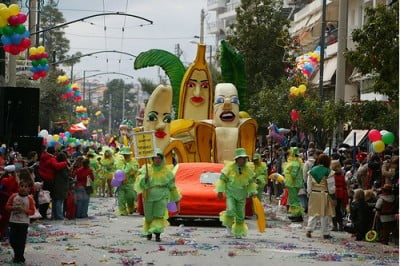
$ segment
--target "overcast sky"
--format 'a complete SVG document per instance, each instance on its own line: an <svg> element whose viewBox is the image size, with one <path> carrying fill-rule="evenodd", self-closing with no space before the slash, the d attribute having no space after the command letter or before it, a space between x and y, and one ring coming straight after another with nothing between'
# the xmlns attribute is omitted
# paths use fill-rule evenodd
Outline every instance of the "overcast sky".
<svg viewBox="0 0 400 266"><path fill-rule="evenodd" d="M84 22L79 22L69 25L65 30L66 36L70 41L70 53L81 52L85 54L105 50L117 50L136 55L147 50L156 48L175 53L175 45L179 44L182 51L181 60L186 64L192 62L195 56L196 45L190 42L197 41L193 36L200 35L200 13L202 8L207 9L207 0L92 0L88 1L82 0L60 0L58 8L64 15L66 21L70 21L91 15L106 12L124 12L145 18L154 22L152 26L144 20L125 16L101 16L89 19ZM74 67L75 78L83 76L83 71L86 70L86 76L97 74L88 70L98 70L102 72L120 72L131 76L149 78L158 83L158 71L156 67L139 70L133 70L134 57L116 53L103 53L82 58L81 62ZM132 79L119 75L105 75L95 77L105 82L114 78L122 78L130 83ZM214 44L214 38L205 31L205 43ZM104 24L107 29L104 31Z"/></svg>

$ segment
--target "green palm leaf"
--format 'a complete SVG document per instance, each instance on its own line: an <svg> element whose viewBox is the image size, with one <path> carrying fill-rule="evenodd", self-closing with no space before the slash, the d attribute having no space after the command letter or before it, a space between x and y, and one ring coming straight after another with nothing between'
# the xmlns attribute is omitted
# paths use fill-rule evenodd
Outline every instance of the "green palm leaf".
<svg viewBox="0 0 400 266"><path fill-rule="evenodd" d="M136 58L134 64L134 69L139 69L154 66L158 66L162 68L168 77L170 81L171 86L173 90L173 102L174 110L175 114L178 114L179 99L180 91L180 85L185 72L185 68L179 58L173 54L167 51L158 49L152 49L145 52L140 53Z"/></svg>
<svg viewBox="0 0 400 266"><path fill-rule="evenodd" d="M227 41L223 40L222 39L220 48L221 52L221 57L220 62L221 66L222 78L223 82L229 83L233 83L236 87L238 92L240 103L240 110L248 110L248 99L247 86L245 74L244 60L242 56L229 45Z"/></svg>

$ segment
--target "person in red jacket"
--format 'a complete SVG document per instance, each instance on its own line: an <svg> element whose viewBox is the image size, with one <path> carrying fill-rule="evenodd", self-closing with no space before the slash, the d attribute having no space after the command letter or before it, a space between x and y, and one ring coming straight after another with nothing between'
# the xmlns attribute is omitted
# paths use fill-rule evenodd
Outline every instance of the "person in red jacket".
<svg viewBox="0 0 400 266"><path fill-rule="evenodd" d="M93 182L94 180L94 176L92 171L90 167L89 166L90 162L89 159L84 159L82 163L82 167L78 168L76 172L76 179L77 179L75 191L76 191L76 200L77 198L76 207L77 207L76 212L76 217L79 218L87 218L88 216L88 207L89 203L90 195L86 190L86 188L88 184L88 178L90 179L89 183Z"/></svg>
<svg viewBox="0 0 400 266"><path fill-rule="evenodd" d="M339 160L332 160L330 167L334 172L335 185L336 189L335 191L336 201L336 205L335 209L336 215L332 218L333 224L333 231L343 231L343 213L348 203L348 197L347 186L344 174L340 164Z"/></svg>
<svg viewBox="0 0 400 266"><path fill-rule="evenodd" d="M54 187L54 176L55 172L63 169L69 166L67 161L58 162L54 155L55 151L55 147L48 147L47 150L41 153L39 165L39 174L43 181L43 190L47 190L50 191L50 195L53 199ZM43 204L39 206L39 212L44 219L47 219L47 211L50 204Z"/></svg>
<svg viewBox="0 0 400 266"><path fill-rule="evenodd" d="M4 168L5 172L3 176L1 177L0 182L0 240L2 240L6 237L6 233L9 221L10 213L6 211L5 207L8 200L10 196L14 193L18 192L18 184L15 172L15 165L9 165Z"/></svg>

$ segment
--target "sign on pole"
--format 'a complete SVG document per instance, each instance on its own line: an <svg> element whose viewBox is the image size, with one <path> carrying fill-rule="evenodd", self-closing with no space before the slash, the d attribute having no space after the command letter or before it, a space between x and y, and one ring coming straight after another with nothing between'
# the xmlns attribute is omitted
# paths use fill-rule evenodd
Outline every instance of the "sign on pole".
<svg viewBox="0 0 400 266"><path fill-rule="evenodd" d="M145 131L141 132L137 132L133 133L133 140L135 157L138 159L145 158L150 158L156 156L155 150L156 146L154 131Z"/></svg>

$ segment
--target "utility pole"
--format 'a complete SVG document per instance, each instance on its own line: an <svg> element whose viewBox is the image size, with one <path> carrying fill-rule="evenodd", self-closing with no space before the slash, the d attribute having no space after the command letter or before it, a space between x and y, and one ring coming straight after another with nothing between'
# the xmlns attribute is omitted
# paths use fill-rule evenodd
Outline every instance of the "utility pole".
<svg viewBox="0 0 400 266"><path fill-rule="evenodd" d="M29 32L32 32L37 31L37 15L38 9L36 8L37 4L37 0L29 0L29 27L28 25ZM32 47L36 47L37 45L36 39L34 35L31 35L30 37L31 45Z"/></svg>
<svg viewBox="0 0 400 266"><path fill-rule="evenodd" d="M110 92L109 97L109 111L108 132L111 137L111 130L112 114L111 116L112 108L112 95Z"/></svg>
<svg viewBox="0 0 400 266"><path fill-rule="evenodd" d="M322 108L323 96L323 82L324 66L325 44L325 40L326 20L326 0L322 0L322 17L321 30L320 49L320 67L319 88L320 96L321 106Z"/></svg>
<svg viewBox="0 0 400 266"><path fill-rule="evenodd" d="M199 39L200 44L204 44L204 27L205 13L204 9L201 9L200 26L200 41Z"/></svg>

